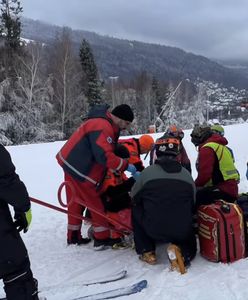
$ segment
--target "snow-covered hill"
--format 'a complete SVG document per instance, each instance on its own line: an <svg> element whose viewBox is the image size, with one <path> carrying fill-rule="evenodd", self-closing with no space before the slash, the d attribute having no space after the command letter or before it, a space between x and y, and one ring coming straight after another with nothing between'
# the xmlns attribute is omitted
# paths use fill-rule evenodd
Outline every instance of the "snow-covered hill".
<svg viewBox="0 0 248 300"><path fill-rule="evenodd" d="M139 260L134 250L129 249L123 250L109 250L97 252L93 251L92 244L84 246L66 246L66 215L38 205L32 204L33 220L32 225L28 233L23 235L31 258L33 272L39 281L39 287L47 296L48 300L69 300L74 297L93 293L130 284L143 279L148 279L148 287L139 294L124 297L121 299L186 300L229 300L248 299L248 287L247 283L248 273L248 258L229 265L212 263L205 260L198 254L185 276L168 270L168 262L165 252L165 245L159 245L158 250L158 264L154 266L147 265ZM17 168L17 172L28 188L30 196L58 205L57 200L57 188L63 180L63 172L56 162L55 156L64 142L56 142L52 143L7 147ZM247 143L248 123L225 127L226 136L235 155L236 165L241 175L240 192L248 191L248 183L245 177L246 163L248 159L248 148ZM112 283L85 287L81 287L75 284L108 274L123 268L127 269L129 275L124 279ZM185 131L184 144L194 166L197 153L190 141L190 131ZM193 177L195 178L197 172L193 168ZM48 288L56 284L56 288ZM4 294L0 289L0 297ZM155 134L156 138L162 134ZM148 165L148 158L144 163Z"/></svg>

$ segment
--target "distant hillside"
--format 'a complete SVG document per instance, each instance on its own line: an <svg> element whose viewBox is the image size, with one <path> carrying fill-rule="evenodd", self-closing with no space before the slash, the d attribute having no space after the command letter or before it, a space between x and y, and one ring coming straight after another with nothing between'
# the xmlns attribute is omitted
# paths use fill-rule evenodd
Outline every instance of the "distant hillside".
<svg viewBox="0 0 248 300"><path fill-rule="evenodd" d="M227 87L233 86L239 88L246 88L248 85L248 78L237 70L228 68L216 62L210 60L205 57L186 52L178 48L153 44L139 42L120 39L99 35L95 33L81 30L72 30L72 39L75 44L77 52L83 38L87 39L93 49L98 67L102 77L106 79L110 76L118 76L124 78L131 78L141 71L146 71L151 74L155 75L158 79L171 80L176 80L188 78L194 81L198 78L205 80L217 82ZM60 27L25 18L22 20L23 26L22 37L39 41L49 43L61 29Z"/></svg>
<svg viewBox="0 0 248 300"><path fill-rule="evenodd" d="M237 72L238 72L247 78L248 78L248 61L236 59L237 60L230 60L224 59L226 60L216 60L216 62L222 65L227 68L234 70Z"/></svg>

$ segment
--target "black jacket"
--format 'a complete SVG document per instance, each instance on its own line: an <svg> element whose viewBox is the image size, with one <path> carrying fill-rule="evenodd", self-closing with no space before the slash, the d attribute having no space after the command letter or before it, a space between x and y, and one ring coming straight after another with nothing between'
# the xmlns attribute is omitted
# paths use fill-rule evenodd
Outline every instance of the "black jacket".
<svg viewBox="0 0 248 300"><path fill-rule="evenodd" d="M131 199L129 193L131 189L135 182L134 177L129 177L131 178L126 179L123 183L113 186L112 185L108 187L106 191L102 194L102 199L104 206L105 209L110 212L118 212L123 209L130 208L131 206Z"/></svg>
<svg viewBox="0 0 248 300"><path fill-rule="evenodd" d="M18 269L18 268L28 257L26 248L19 234L14 225L8 205L9 204L14 207L14 211L26 212L30 207L30 200L25 185L20 180L18 176L15 172L15 167L7 150L0 144L0 279L4 275L12 272Z"/></svg>
<svg viewBox="0 0 248 300"><path fill-rule="evenodd" d="M138 178L131 192L133 203L136 213L139 211L142 221L145 230L149 236L157 240L166 241L176 240L180 241L186 239L192 232L192 213L195 196L195 184L189 172L181 166L181 164L174 159L163 156L162 158L156 161L154 165L147 167Z"/></svg>

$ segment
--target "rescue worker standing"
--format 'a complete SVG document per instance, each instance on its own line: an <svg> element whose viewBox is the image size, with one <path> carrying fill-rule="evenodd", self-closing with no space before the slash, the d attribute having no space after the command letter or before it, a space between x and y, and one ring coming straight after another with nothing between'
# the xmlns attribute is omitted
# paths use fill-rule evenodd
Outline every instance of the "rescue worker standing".
<svg viewBox="0 0 248 300"><path fill-rule="evenodd" d="M106 174L107 169L111 169L115 172L127 170L134 173L137 169L132 165L128 165L127 161L115 155L114 152L119 135L120 130L124 130L130 125L134 118L133 113L129 105L123 104L117 106L110 112L107 105L96 105L89 113L88 118L74 133L65 144L56 156L59 164L61 165L65 173L65 180L70 182L75 190L77 199L83 203L75 201L70 202L70 196L67 200L71 203L68 207L68 211L74 213L81 214L84 206L89 208L93 225L94 246L95 250L111 245L116 242L110 238L110 233L106 219L90 210L91 207L101 213L105 211L101 199L101 184ZM68 244L73 243L78 244L82 243L81 229L82 221L68 215L68 231L67 238Z"/></svg>
<svg viewBox="0 0 248 300"><path fill-rule="evenodd" d="M37 280L33 278L32 272L30 268L30 263L26 247L19 233L20 231L27 232L32 218L30 201L26 187L15 172L15 167L7 150L0 144L0 229L0 279L3 279L4 287L7 299L10 300L38 300L38 284ZM8 204L9 205L13 206L15 223L13 222Z"/></svg>
<svg viewBox="0 0 248 300"><path fill-rule="evenodd" d="M234 202L238 196L238 190L239 174L234 164L233 154L227 146L228 142L225 137L215 132L207 125L196 125L191 134L191 141L198 149L198 156L196 166L198 173L195 183L197 188L196 203L196 209L201 205L210 204L214 202L214 200L222 199L228 202Z"/></svg>

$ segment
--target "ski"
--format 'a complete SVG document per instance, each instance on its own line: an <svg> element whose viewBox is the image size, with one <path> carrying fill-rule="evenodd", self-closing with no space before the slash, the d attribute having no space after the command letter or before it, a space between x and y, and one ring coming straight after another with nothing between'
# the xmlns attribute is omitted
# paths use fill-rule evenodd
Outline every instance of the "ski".
<svg viewBox="0 0 248 300"><path fill-rule="evenodd" d="M103 277L100 277L93 279L81 282L75 282L64 284L63 285L63 289L71 287L82 286L87 286L97 284L102 284L116 281L125 278L127 274L127 272L126 270L122 270L111 274L108 274ZM62 286L60 285L62 284L59 284L51 286L42 288L40 289L43 291L47 291L55 289Z"/></svg>
<svg viewBox="0 0 248 300"><path fill-rule="evenodd" d="M39 296L39 300L47 300L47 298ZM5 296L4 298L0 298L0 300L7 300L7 298Z"/></svg>
<svg viewBox="0 0 248 300"><path fill-rule="evenodd" d="M76 298L70 299L73 300L99 300L110 299L133 294L140 292L145 288L147 287L147 280L143 280L138 282L137 283L130 286L124 287L119 288L95 294L93 294Z"/></svg>
<svg viewBox="0 0 248 300"><path fill-rule="evenodd" d="M126 270L122 270L112 274L106 275L104 277L100 277L95 279L83 282L82 285L86 285L87 287L88 285L101 284L116 281L122 279L127 276L127 272Z"/></svg>

